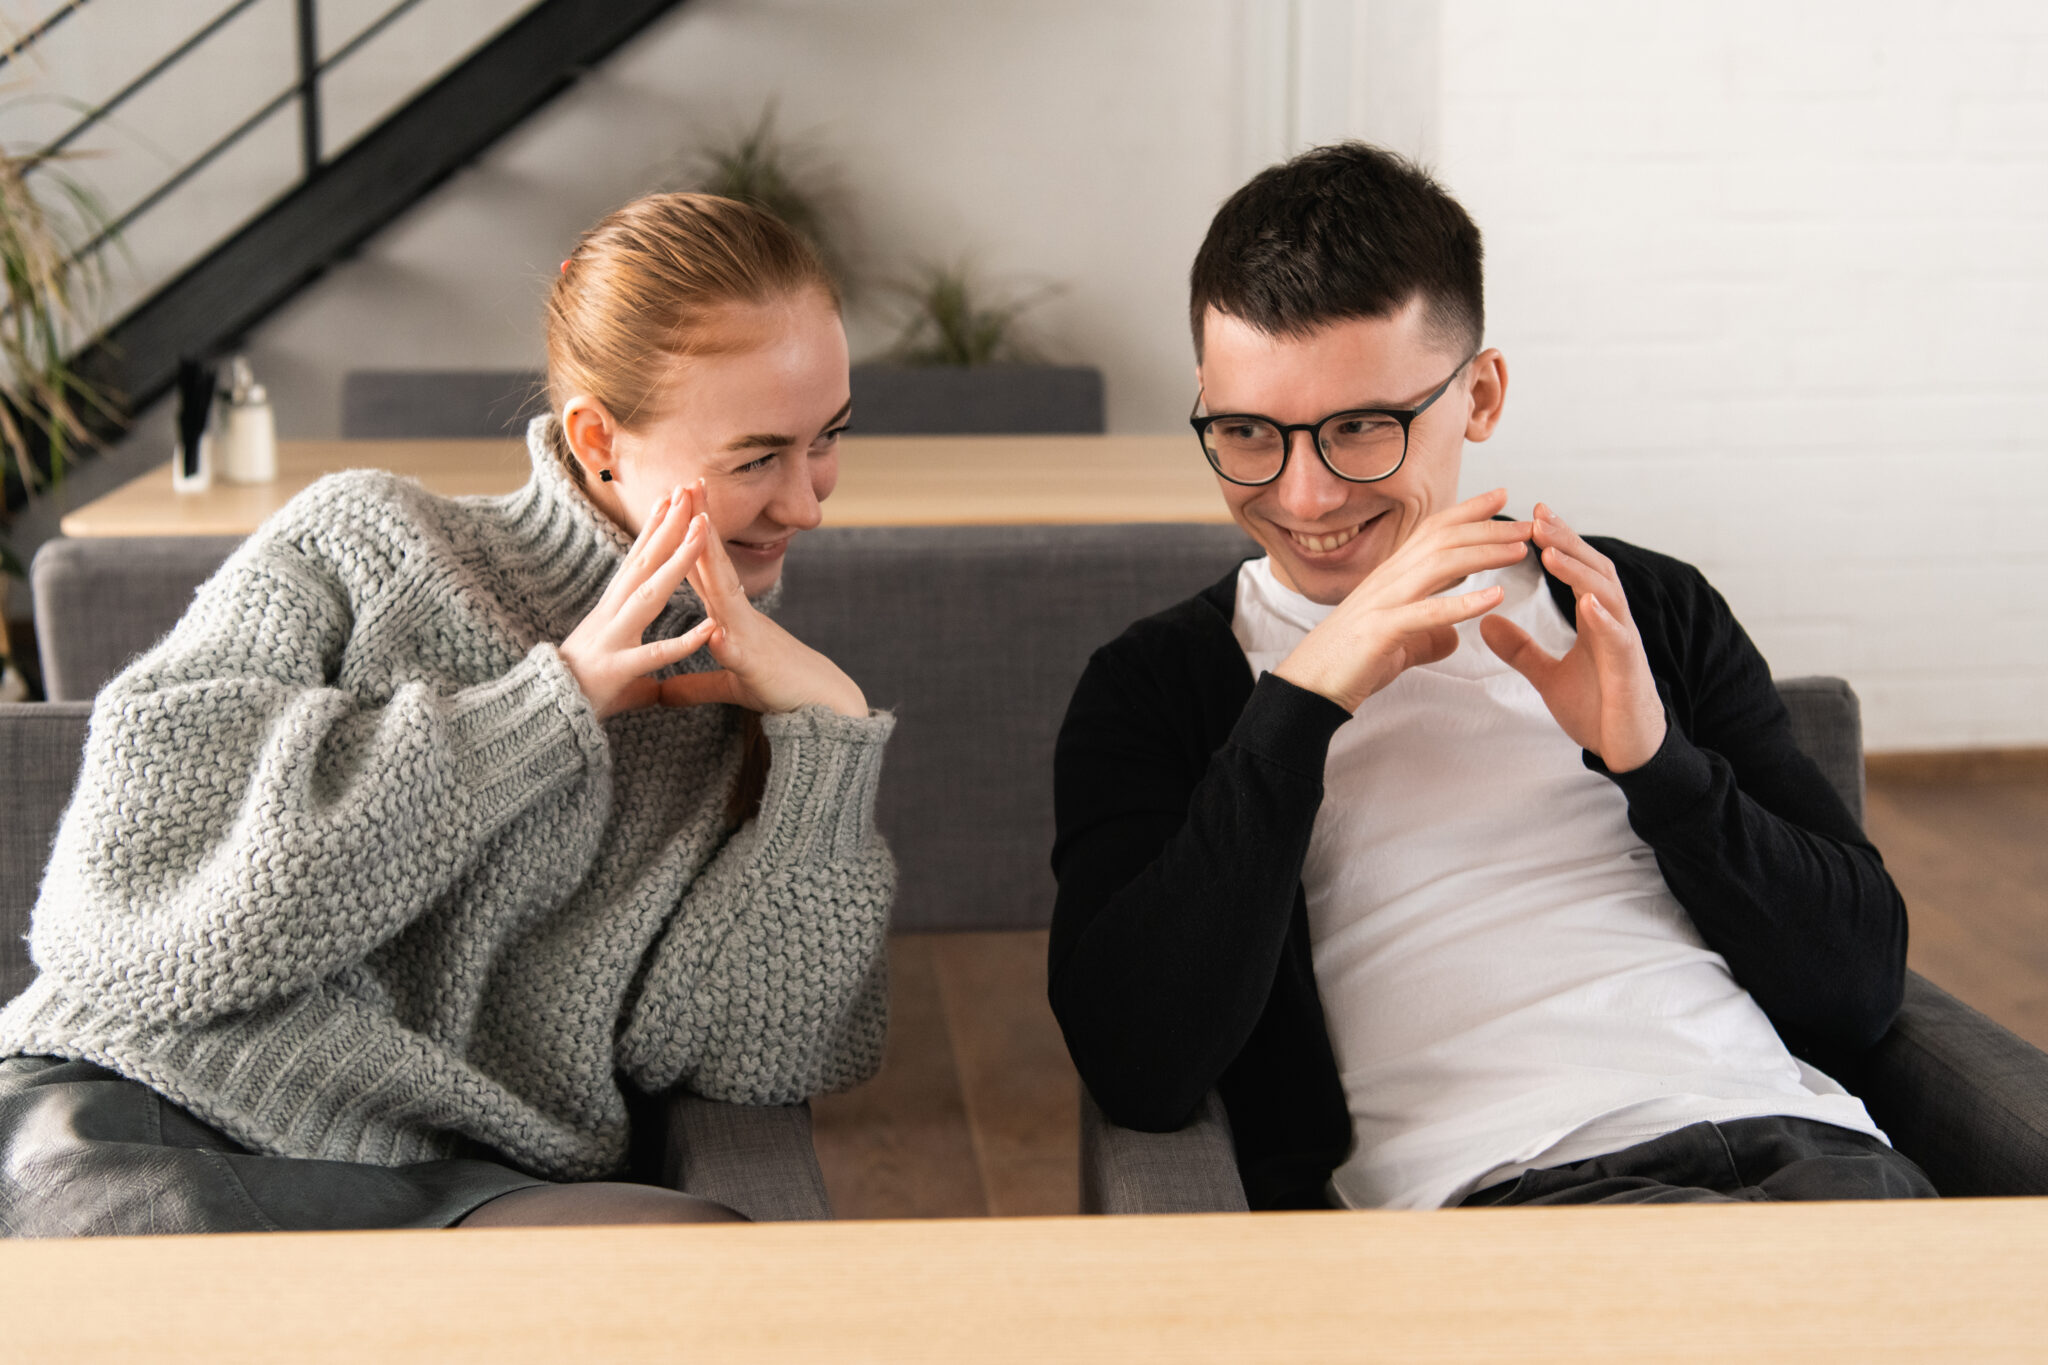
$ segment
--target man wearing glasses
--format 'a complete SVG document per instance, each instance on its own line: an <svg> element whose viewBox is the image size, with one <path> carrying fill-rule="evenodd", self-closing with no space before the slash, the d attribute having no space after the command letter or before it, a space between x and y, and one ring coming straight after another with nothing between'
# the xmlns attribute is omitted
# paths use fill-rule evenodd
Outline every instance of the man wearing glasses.
<svg viewBox="0 0 2048 1365"><path fill-rule="evenodd" d="M1540 501L1529 520L1504 518L1505 490L1457 500L1461 450L1500 421L1508 379L1501 352L1484 347L1480 234L1460 206L1409 162L1359 143L1322 148L1259 174L1221 208L1193 265L1191 308L1200 390L1192 422L1235 520L1267 552L1185 603L1134 625L1090 660L1059 737L1051 998L1081 1075L1111 1121L1151 1131L1181 1127L1214 1088L1227 1109L1252 1208L1932 1196L1919 1169L1892 1150L1857 1099L1791 1050L1861 1049L1883 1035L1903 994L1906 911L1878 856L1818 770L1795 747L1767 666L1711 586L1690 566L1618 541L1584 538Z"/></svg>

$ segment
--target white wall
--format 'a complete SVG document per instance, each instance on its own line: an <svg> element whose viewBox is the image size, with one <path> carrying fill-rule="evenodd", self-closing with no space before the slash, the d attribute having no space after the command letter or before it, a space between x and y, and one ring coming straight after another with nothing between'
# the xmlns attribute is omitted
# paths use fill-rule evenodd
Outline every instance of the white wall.
<svg viewBox="0 0 2048 1365"><path fill-rule="evenodd" d="M1468 485L1507 484L1521 500L1545 496L1579 521L1695 561L1720 586L1779 673L1839 672L1861 692L1871 748L2048 744L2048 541L2029 525L2048 498L2048 6L2011 0L1942 6L1843 0L1786 3L1446 0L1441 9L1441 170L1488 234L1491 336L1512 362L1508 421L1494 441L1468 455Z"/></svg>
<svg viewBox="0 0 2048 1365"><path fill-rule="evenodd" d="M1578 522L1693 559L1722 587L1779 672L1840 672L1863 693L1872 748L2048 744L2048 547L2020 529L2048 488L2048 6L2005 0L1941 7L1820 0L1791 4L1547 0L694 0L259 329L249 351L276 394L286 435L332 434L341 372L356 365L535 365L539 291L576 232L608 207L671 176L689 145L751 121L767 98L838 167L867 265L879 272L963 252L1001 281L1065 286L1035 317L1053 351L1106 369L1113 429L1177 431L1191 394L1183 293L1186 266L1215 205L1253 169L1293 147L1341 135L1368 135L1432 161L1488 235L1490 340L1508 354L1513 382L1503 431L1468 457L1468 486L1507 483L1520 506L1545 497ZM164 454L161 416L80 491ZM856 349L879 347L889 331L871 312L854 316Z"/></svg>

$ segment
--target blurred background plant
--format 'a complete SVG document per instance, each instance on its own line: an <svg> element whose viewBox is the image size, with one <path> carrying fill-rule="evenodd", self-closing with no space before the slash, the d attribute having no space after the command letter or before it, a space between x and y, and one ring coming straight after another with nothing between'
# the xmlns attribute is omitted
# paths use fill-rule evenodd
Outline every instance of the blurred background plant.
<svg viewBox="0 0 2048 1365"><path fill-rule="evenodd" d="M740 200L775 216L809 240L849 298L856 292L857 282L848 246L846 197L821 152L809 143L787 139L776 129L777 106L771 99L753 126L696 151L686 183L690 189Z"/></svg>
<svg viewBox="0 0 2048 1365"><path fill-rule="evenodd" d="M6 538L13 512L44 491L60 487L71 460L98 445L93 419L119 416L120 398L86 380L72 368L71 358L97 331L108 294L107 248L119 246L110 215L97 195L56 158L0 144L0 699L17 699L25 687L13 663L6 608L9 580L25 577L25 566ZM81 257L80 249L96 242L100 248ZM25 96L0 101L0 112Z"/></svg>
<svg viewBox="0 0 2048 1365"><path fill-rule="evenodd" d="M893 287L908 314L889 358L897 364L916 366L975 366L1042 363L1043 358L1020 333L1018 318L1058 291L1051 286L1025 294L988 294L965 264L923 266L908 280Z"/></svg>

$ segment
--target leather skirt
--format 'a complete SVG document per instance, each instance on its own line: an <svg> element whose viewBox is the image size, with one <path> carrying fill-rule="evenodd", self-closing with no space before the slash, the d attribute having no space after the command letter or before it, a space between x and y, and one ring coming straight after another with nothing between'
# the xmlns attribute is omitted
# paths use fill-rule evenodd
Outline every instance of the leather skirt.
<svg viewBox="0 0 2048 1365"><path fill-rule="evenodd" d="M493 1161L459 1158L388 1167L359 1163L269 1156L253 1153L149 1088L91 1063L38 1056L0 1059L0 1235L28 1237L447 1227L493 1198L546 1182Z"/></svg>

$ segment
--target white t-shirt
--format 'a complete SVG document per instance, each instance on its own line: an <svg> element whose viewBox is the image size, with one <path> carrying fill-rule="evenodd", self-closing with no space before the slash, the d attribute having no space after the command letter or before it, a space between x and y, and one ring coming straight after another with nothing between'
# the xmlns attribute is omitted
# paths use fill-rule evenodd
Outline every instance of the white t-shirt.
<svg viewBox="0 0 2048 1365"><path fill-rule="evenodd" d="M1436 1207L1525 1171L1613 1152L1698 1121L1776 1115L1810 1118L1882 1137L1859 1100L1788 1053L1769 1021L1669 892L1650 850L1628 825L1623 792L1587 767L1531 685L1492 654L1472 621L1459 628L1459 648L1441 663L1409 670L1365 703L1335 735L1326 758L1325 791L1303 870L1316 978L1353 1125L1353 1151L1332 1177L1333 1194L1347 1207ZM1240 569L1233 629L1255 675L1273 668L1330 610L1282 586L1263 557ZM1506 595L1498 609L1556 656L1576 639L1531 556L1516 567L1471 577L1449 594L1501 583Z"/></svg>

